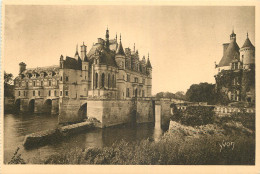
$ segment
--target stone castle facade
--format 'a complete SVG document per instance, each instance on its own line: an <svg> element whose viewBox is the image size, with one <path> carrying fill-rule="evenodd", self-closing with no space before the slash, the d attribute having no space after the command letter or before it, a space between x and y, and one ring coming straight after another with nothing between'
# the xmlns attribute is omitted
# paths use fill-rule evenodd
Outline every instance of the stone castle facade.
<svg viewBox="0 0 260 174"><path fill-rule="evenodd" d="M137 100L147 102L151 104L152 78L152 68L149 57L149 53L147 60L144 55L141 59L138 50L127 48L123 49L121 34L118 42L117 36L113 39L109 39L109 30L106 29L105 39L99 38L97 43L93 44L92 48L87 53L87 46L83 43L80 47L80 51L76 47L76 52L74 57L60 55L60 61L58 66L44 67L40 67L27 69L25 63L19 63L20 67L19 76L15 78L15 103L19 111L28 111L36 113L50 112L53 113L59 113L59 122L74 122L84 119L86 115L96 117L101 121L109 111L113 115L119 115L123 114L128 115L131 110L137 110L130 107L137 107ZM123 106L129 110L119 113ZM113 110L113 106L117 106L117 108ZM110 111L106 110L107 107Z"/></svg>
<svg viewBox="0 0 260 174"><path fill-rule="evenodd" d="M230 36L230 43L223 43L223 56L219 63L215 65L216 71L215 79L216 81L216 89L218 94L227 102L238 102L240 101L248 103L255 103L255 47L251 42L247 34L246 40L241 48L238 45L236 41L236 35L233 30Z"/></svg>

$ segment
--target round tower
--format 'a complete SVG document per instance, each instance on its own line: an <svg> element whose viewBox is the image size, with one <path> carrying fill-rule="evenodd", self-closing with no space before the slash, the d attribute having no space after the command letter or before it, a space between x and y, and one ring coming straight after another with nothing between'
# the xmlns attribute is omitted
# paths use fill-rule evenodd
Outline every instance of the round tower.
<svg viewBox="0 0 260 174"><path fill-rule="evenodd" d="M24 71L26 70L26 64L24 62L20 62L22 63L19 63L19 74L20 74Z"/></svg>
<svg viewBox="0 0 260 174"><path fill-rule="evenodd" d="M255 64L255 48L248 37L248 33L247 32L247 37L243 45L240 50L240 59L243 63L243 68L246 69L250 69L250 66Z"/></svg>

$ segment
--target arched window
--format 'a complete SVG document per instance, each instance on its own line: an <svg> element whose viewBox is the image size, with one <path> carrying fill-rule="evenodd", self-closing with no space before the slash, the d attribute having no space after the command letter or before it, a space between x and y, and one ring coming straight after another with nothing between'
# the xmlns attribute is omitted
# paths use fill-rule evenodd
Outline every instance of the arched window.
<svg viewBox="0 0 260 174"><path fill-rule="evenodd" d="M106 74L102 73L101 80L101 87L104 88L105 86L105 75Z"/></svg>
<svg viewBox="0 0 260 174"><path fill-rule="evenodd" d="M95 82L95 88L99 87L98 86L98 73L96 73Z"/></svg>
<svg viewBox="0 0 260 174"><path fill-rule="evenodd" d="M110 74L108 74L108 88L110 88Z"/></svg>

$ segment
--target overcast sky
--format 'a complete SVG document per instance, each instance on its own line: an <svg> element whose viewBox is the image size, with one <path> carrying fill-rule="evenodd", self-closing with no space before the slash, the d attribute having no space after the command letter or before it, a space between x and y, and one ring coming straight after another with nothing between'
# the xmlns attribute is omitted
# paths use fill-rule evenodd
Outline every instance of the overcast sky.
<svg viewBox="0 0 260 174"><path fill-rule="evenodd" d="M74 56L75 52L76 44L82 44L83 40L88 45L88 52L95 41L100 37L104 38L106 27L110 29L110 38L114 38L117 32L122 34L122 42L124 48L128 47L133 48L133 44L135 43L141 57L150 53L150 58L153 68L153 94L162 91L176 92L177 91L185 91L193 84L203 82L214 83L214 62L219 62L222 56L223 52L222 44L228 42L233 26L237 37L237 43L241 48L246 38L246 34L248 31L251 42L255 45L255 7L209 7L151 6L6 6L5 10L4 57L4 70L17 76L19 69L19 62L25 62L28 68L53 65L58 65L60 55Z"/></svg>

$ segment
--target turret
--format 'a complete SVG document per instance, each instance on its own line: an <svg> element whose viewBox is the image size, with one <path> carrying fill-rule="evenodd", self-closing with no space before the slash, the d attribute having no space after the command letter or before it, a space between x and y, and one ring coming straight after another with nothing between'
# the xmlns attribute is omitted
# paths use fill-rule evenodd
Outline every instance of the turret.
<svg viewBox="0 0 260 174"><path fill-rule="evenodd" d="M120 69L124 69L125 67L125 55L123 47L121 41L121 33L120 36L120 40L117 50L116 49L116 54L115 59L117 64L119 68Z"/></svg>
<svg viewBox="0 0 260 174"><path fill-rule="evenodd" d="M24 71L26 70L26 64L24 62L20 62L22 63L19 63L19 74L20 74Z"/></svg>
<svg viewBox="0 0 260 174"><path fill-rule="evenodd" d="M78 48L78 44L76 47L75 57L74 55L75 59L77 59L79 58Z"/></svg>
<svg viewBox="0 0 260 174"><path fill-rule="evenodd" d="M105 45L106 43L106 48L109 49L109 31L107 27L106 34L106 42Z"/></svg>
<svg viewBox="0 0 260 174"><path fill-rule="evenodd" d="M84 41L83 44L81 47L81 59L84 61L88 61L87 56L87 47L88 46L84 45Z"/></svg>
<svg viewBox="0 0 260 174"><path fill-rule="evenodd" d="M148 52L148 57L146 66L148 73L149 76L152 77L152 68L149 57L149 53Z"/></svg>
<svg viewBox="0 0 260 174"><path fill-rule="evenodd" d="M231 34L230 37L230 42L236 42L236 34L234 33L234 29L233 29Z"/></svg>
<svg viewBox="0 0 260 174"><path fill-rule="evenodd" d="M249 69L251 64L255 64L255 48L248 37L248 33L247 32L247 37L243 45L240 50L240 59L243 63L243 67L246 69Z"/></svg>
<svg viewBox="0 0 260 174"><path fill-rule="evenodd" d="M63 68L64 66L64 62L63 55L61 55L60 58L60 68Z"/></svg>

